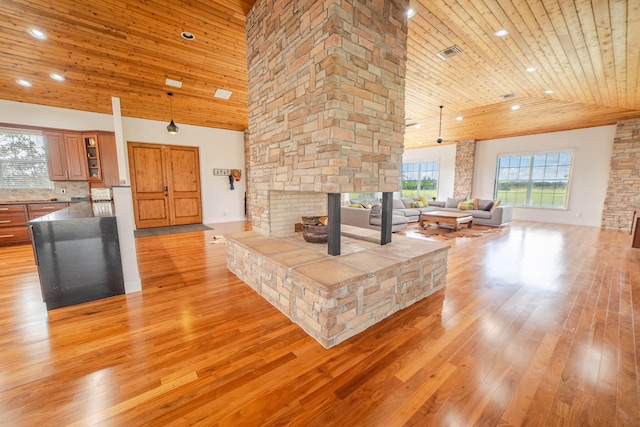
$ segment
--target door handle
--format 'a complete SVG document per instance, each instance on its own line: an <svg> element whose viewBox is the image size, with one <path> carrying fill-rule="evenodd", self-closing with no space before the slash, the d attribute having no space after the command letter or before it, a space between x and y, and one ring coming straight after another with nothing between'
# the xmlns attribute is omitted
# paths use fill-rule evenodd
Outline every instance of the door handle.
<svg viewBox="0 0 640 427"><path fill-rule="evenodd" d="M164 186L164 191L167 192L168 192L168 186Z"/></svg>

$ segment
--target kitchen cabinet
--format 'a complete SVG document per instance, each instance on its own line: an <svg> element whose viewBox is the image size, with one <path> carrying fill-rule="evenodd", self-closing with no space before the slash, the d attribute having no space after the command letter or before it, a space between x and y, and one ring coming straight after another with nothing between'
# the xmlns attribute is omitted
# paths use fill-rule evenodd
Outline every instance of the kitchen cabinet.
<svg viewBox="0 0 640 427"><path fill-rule="evenodd" d="M52 202L50 203L35 203L27 204L28 219L30 220L38 218L48 214L65 208L69 206L69 203L63 202Z"/></svg>
<svg viewBox="0 0 640 427"><path fill-rule="evenodd" d="M65 131L44 131L47 148L47 159L49 171L49 176L52 181L88 181L90 188L112 187L119 184L119 178L116 147L115 134L111 132L84 132L80 133Z"/></svg>
<svg viewBox="0 0 640 427"><path fill-rule="evenodd" d="M100 151L102 170L102 180L103 187L111 188L120 184L119 179L120 179L119 174L117 158L117 154L115 134L114 133L100 132L98 135L98 140Z"/></svg>
<svg viewBox="0 0 640 427"><path fill-rule="evenodd" d="M82 134L78 133L48 131L44 133L47 149L46 151L49 170L49 176L52 181L87 181L87 155Z"/></svg>
<svg viewBox="0 0 640 427"><path fill-rule="evenodd" d="M70 205L65 202L45 202L43 203L14 203L0 204L0 246L23 244L31 242L27 222L30 220L41 217L55 211L66 208Z"/></svg>
<svg viewBox="0 0 640 427"><path fill-rule="evenodd" d="M97 134L82 134L82 137L84 146L87 171L87 181L102 181L102 170L100 162L100 152Z"/></svg>
<svg viewBox="0 0 640 427"><path fill-rule="evenodd" d="M115 134L110 132L100 132L90 135L83 135L87 154L88 169L89 173L88 179L90 188L110 188L115 185L119 185L119 178Z"/></svg>
<svg viewBox="0 0 640 427"><path fill-rule="evenodd" d="M27 214L27 208L25 204L2 204L0 207L0 246L4 246L18 244L22 244L30 242L29 232L26 224L28 219Z"/></svg>

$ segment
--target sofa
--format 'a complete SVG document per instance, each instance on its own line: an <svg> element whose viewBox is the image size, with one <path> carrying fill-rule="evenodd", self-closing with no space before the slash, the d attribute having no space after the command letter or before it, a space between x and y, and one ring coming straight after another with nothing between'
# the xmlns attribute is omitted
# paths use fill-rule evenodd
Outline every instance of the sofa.
<svg viewBox="0 0 640 427"><path fill-rule="evenodd" d="M378 204L370 205L361 205L361 207L341 206L341 224L376 230L381 230L382 219L381 206L378 201ZM402 231L402 230L406 229L409 221L406 216L393 214L392 217L392 232ZM371 208L366 208L363 206L371 206Z"/></svg>
<svg viewBox="0 0 640 427"><path fill-rule="evenodd" d="M436 211L462 212L470 214L473 218L473 224L495 227L500 227L509 224L512 220L512 216L513 210L512 206L504 205L493 206L498 202L491 199L477 199L477 209L461 209L461 203L473 199L459 198L449 198L445 201L429 201L428 206L420 207L416 206L417 199L407 198L393 200L393 211L394 215L402 215L406 217L409 222L415 222L419 220L420 214L425 212Z"/></svg>

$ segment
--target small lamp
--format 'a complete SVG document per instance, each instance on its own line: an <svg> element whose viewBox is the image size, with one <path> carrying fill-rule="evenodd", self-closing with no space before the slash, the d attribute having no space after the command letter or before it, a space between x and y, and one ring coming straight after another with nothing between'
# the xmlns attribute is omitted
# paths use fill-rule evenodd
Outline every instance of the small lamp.
<svg viewBox="0 0 640 427"><path fill-rule="evenodd" d="M172 111L172 102L171 97L172 99L173 94L172 92L168 92L167 94L170 98L170 105L171 119L170 123L167 127L167 130L169 134L173 135L177 134L179 129L177 125L174 123Z"/></svg>

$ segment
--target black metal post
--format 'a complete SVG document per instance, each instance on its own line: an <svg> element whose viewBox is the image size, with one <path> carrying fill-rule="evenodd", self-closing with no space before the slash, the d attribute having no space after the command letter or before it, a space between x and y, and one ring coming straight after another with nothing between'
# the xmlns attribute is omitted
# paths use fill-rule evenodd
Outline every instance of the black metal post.
<svg viewBox="0 0 640 427"><path fill-rule="evenodd" d="M387 244L391 242L392 230L392 212L393 192L383 192L382 203L382 213L381 236L381 245Z"/></svg>
<svg viewBox="0 0 640 427"><path fill-rule="evenodd" d="M328 254L334 256L340 255L341 241L340 243L341 229L341 213L340 209L341 205L340 199L341 193L328 193L328 224L329 228L328 239Z"/></svg>

